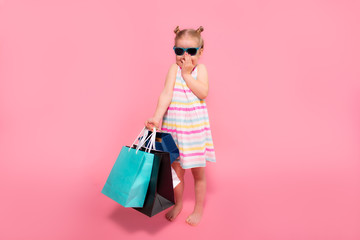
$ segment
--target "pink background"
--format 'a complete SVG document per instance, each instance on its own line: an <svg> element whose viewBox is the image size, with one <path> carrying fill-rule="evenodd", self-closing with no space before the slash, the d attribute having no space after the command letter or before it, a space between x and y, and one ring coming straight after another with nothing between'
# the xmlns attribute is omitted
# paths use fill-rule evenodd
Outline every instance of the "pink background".
<svg viewBox="0 0 360 240"><path fill-rule="evenodd" d="M186 237L256 240L277 239L360 240L360 46L358 1L285 0L271 1L133 1L97 0L16 1L0 0L0 239L182 239ZM207 166L208 191L203 221L195 229L185 224L185 218L191 213L194 201L193 181L188 171L186 176L185 205L183 211L173 224L164 219L165 211L151 218L130 209L124 208L100 192L122 146L131 143L140 131L145 120L153 115L169 66L176 61L172 48L174 35L173 30L178 24L181 29L204 27L205 52L200 61L206 65L209 73L210 91L207 101L217 161Z"/></svg>

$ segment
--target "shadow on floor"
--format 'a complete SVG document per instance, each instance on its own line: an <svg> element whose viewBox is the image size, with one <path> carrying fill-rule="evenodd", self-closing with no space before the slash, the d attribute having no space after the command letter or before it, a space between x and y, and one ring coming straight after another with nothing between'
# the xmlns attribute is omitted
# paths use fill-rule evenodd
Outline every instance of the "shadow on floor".
<svg viewBox="0 0 360 240"><path fill-rule="evenodd" d="M140 231L144 231L150 234L155 234L160 231L164 228L169 224L171 224L165 217L166 212L172 208L169 208L164 211L159 213L151 218L131 208L126 208L119 206L110 214L109 218L111 219L122 228L126 230L130 233L132 233Z"/></svg>

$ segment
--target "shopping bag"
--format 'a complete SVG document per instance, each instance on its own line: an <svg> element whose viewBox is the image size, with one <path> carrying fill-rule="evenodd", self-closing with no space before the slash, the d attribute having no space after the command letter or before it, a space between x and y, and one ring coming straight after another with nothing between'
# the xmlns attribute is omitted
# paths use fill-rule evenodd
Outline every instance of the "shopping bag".
<svg viewBox="0 0 360 240"><path fill-rule="evenodd" d="M176 172L173 168L172 166L171 168L172 175L173 181L173 188L177 188L175 187L181 182Z"/></svg>
<svg viewBox="0 0 360 240"><path fill-rule="evenodd" d="M168 208L175 204L172 177L171 169L170 154L167 152L156 150L149 151L156 156L154 159L153 164L149 186L143 207L134 207L134 209L150 217L151 217ZM145 150L147 149L143 147L139 149Z"/></svg>
<svg viewBox="0 0 360 240"><path fill-rule="evenodd" d="M152 134L150 147L147 149L138 149L145 143L144 141L140 142L138 148L133 148L134 143L130 146L123 146L119 154L103 188L101 192L102 193L125 207L142 207L144 203L145 198L149 184L154 160L160 158L150 151L154 146L155 138L155 134ZM147 130L144 129L139 135L143 132L147 134Z"/></svg>
<svg viewBox="0 0 360 240"><path fill-rule="evenodd" d="M171 134L170 133L162 132L158 132L157 130L156 134L155 143L155 149L158 150L171 153L170 154L170 158L172 164L179 156L179 150ZM150 132L149 130L149 134L152 134L151 130Z"/></svg>
<svg viewBox="0 0 360 240"><path fill-rule="evenodd" d="M168 152L169 152L170 156L171 164L179 157L179 150L171 134L170 133L162 132L156 132L155 146L157 151L158 150ZM174 169L171 166L171 170L173 181L173 188L175 188L180 182L180 180L177 175ZM144 141L145 137L145 134L140 140L140 141ZM152 133L151 131L148 132Z"/></svg>

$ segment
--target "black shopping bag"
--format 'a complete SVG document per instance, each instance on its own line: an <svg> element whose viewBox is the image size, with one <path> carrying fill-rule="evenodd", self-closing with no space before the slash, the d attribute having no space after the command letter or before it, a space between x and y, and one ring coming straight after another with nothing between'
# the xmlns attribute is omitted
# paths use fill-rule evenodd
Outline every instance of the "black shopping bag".
<svg viewBox="0 0 360 240"><path fill-rule="evenodd" d="M170 153L157 150L151 150L150 153L152 153L156 156L154 159L149 186L148 189L143 207L134 207L134 209L150 217L151 217L175 204L174 198L173 183L171 170ZM145 148L141 146L140 150L145 150Z"/></svg>

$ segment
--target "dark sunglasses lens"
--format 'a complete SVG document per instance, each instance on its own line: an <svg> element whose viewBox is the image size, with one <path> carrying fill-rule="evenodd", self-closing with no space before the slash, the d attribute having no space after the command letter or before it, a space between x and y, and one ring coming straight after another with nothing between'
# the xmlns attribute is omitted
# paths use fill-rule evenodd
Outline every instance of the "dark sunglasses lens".
<svg viewBox="0 0 360 240"><path fill-rule="evenodd" d="M184 50L180 48L175 48L174 50L176 55L183 55L184 54Z"/></svg>
<svg viewBox="0 0 360 240"><path fill-rule="evenodd" d="M189 48L187 51L189 54L193 56L196 55L197 51L197 49L195 48Z"/></svg>

